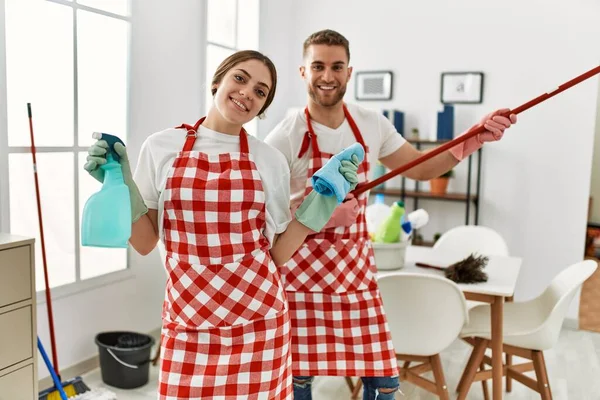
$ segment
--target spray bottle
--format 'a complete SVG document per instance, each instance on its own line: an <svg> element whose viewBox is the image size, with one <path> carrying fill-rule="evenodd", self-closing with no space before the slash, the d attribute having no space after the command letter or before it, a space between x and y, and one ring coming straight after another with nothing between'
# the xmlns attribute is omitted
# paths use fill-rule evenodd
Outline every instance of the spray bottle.
<svg viewBox="0 0 600 400"><path fill-rule="evenodd" d="M380 225L375 234L375 242L388 243L396 243L400 241L401 223L402 216L405 214L404 204L401 200L392 204L389 215L387 217Z"/></svg>
<svg viewBox="0 0 600 400"><path fill-rule="evenodd" d="M131 209L129 189L125 183L118 155L114 149L114 143L124 144L122 140L113 135L95 132L92 138L105 140L109 146L106 157L107 163L99 167L104 171L104 178L101 190L90 197L84 207L82 217L81 238L83 246L115 248L127 248L129 239L131 235Z"/></svg>

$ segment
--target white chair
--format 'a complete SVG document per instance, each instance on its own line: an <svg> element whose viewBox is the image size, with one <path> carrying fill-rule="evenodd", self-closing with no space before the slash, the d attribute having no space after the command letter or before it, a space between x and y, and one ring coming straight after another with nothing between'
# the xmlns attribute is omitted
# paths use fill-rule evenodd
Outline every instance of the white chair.
<svg viewBox="0 0 600 400"><path fill-rule="evenodd" d="M438 395L440 399L448 400L449 396L439 354L458 338L459 333L468 320L468 315L464 295L455 283L445 278L429 275L405 273L381 277L378 282L397 358L405 362L400 369L400 380L410 382ZM435 382L425 379L420 375L432 370ZM421 363L410 368L410 363ZM360 388L360 380L356 387Z"/></svg>
<svg viewBox="0 0 600 400"><path fill-rule="evenodd" d="M457 256L466 257L470 254L475 252L484 255L494 255L509 256L508 246L502 236L493 229L483 226L466 225L453 228L443 234L436 242L432 248L439 249Z"/></svg>
<svg viewBox="0 0 600 400"><path fill-rule="evenodd" d="M520 382L541 394L543 400L552 398L544 359L543 351L553 348L558 339L563 322L569 306L578 289L597 270L597 263L591 260L587 260L569 266L555 277L545 291L535 299L525 302L508 303L504 306L503 349L505 353L529 359L530 363L504 366L505 375ZM480 380L489 379L489 370L487 375L477 372L477 368L483 362L491 365L491 359L484 354L491 340L490 323L490 305L476 307L469 312L469 323L462 329L461 338L473 338L474 348L457 388L458 400L466 398L470 385L475 379ZM535 370L537 381L522 373Z"/></svg>

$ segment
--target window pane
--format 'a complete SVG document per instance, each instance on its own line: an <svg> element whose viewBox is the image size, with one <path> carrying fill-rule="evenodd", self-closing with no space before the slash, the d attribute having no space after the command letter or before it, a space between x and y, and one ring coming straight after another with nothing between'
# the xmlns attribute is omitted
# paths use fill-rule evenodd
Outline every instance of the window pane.
<svg viewBox="0 0 600 400"><path fill-rule="evenodd" d="M208 0L207 15L207 37L208 41L230 47L236 47L235 37L236 31L236 6L237 0Z"/></svg>
<svg viewBox="0 0 600 400"><path fill-rule="evenodd" d="M206 64L206 89L207 87L205 103L206 105L205 112L206 115L213 103L213 98L211 92L211 86L212 78L216 70L223 60L232 54L233 54L233 51L217 46L211 45L207 45Z"/></svg>
<svg viewBox="0 0 600 400"><path fill-rule="evenodd" d="M84 11L78 10L77 15L78 21L78 67L79 131L78 138L80 146L87 146L92 144L93 140L91 136L94 131L98 131L115 134L125 141L126 137L128 49L128 22L105 16Z"/></svg>
<svg viewBox="0 0 600 400"><path fill-rule="evenodd" d="M36 146L73 146L73 108L74 103L73 74L73 16L71 7L40 0L6 0L6 39L8 122L8 146L30 146L26 103L32 103L33 119Z"/></svg>
<svg viewBox="0 0 600 400"><path fill-rule="evenodd" d="M237 46L238 49L242 50L249 49L258 50L259 44L259 0L240 0L238 4L239 5L238 12Z"/></svg>
<svg viewBox="0 0 600 400"><path fill-rule="evenodd" d="M49 281L52 288L75 281L74 224L73 153L37 153L37 167L40 192L42 215ZM9 154L10 214L11 233L28 236L36 237L36 253L35 257L36 271L36 290L44 290L43 262L39 229L37 205L31 154Z"/></svg>
<svg viewBox="0 0 600 400"><path fill-rule="evenodd" d="M127 268L127 249L117 249L101 248L82 246L79 242L80 250L80 277L82 280ZM83 170L84 163L85 165L87 153L81 152L79 155L79 171L81 171L79 178L79 208L80 222L85 203L90 197L93 194L100 190L101 184Z"/></svg>
<svg viewBox="0 0 600 400"><path fill-rule="evenodd" d="M124 16L128 16L130 12L129 9L129 0L78 0L77 2L80 4L99 9L105 11Z"/></svg>

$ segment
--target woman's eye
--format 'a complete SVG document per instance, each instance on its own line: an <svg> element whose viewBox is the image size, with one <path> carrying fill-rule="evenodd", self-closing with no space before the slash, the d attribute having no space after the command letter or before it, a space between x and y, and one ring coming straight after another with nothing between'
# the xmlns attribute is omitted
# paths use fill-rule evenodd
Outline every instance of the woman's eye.
<svg viewBox="0 0 600 400"><path fill-rule="evenodd" d="M265 97L266 95L266 93L262 90L258 89L260 90L257 90L258 95L261 97Z"/></svg>
<svg viewBox="0 0 600 400"><path fill-rule="evenodd" d="M242 82L244 81L244 78L242 76L238 75L234 75L234 79L237 81Z"/></svg>

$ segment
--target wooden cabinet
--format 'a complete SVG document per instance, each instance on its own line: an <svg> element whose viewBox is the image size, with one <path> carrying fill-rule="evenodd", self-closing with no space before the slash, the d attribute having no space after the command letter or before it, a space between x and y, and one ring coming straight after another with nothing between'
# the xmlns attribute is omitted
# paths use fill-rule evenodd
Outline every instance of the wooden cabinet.
<svg viewBox="0 0 600 400"><path fill-rule="evenodd" d="M35 255L34 239L0 233L0 400L29 400L37 398L38 389L37 380L37 350L35 272L34 253Z"/></svg>

